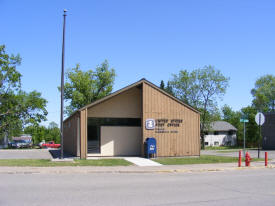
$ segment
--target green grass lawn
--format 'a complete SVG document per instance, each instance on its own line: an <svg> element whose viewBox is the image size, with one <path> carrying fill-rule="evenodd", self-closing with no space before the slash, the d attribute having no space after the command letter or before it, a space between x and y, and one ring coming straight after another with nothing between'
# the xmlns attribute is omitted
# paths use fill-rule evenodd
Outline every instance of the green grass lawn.
<svg viewBox="0 0 275 206"><path fill-rule="evenodd" d="M202 155L199 157L194 157L176 158L160 158L153 160L161 164L166 165L176 165L193 164L202 164L221 163L236 163L236 165L238 161L238 157L226 157L210 155ZM265 160L261 158L259 159L254 159L251 161L261 161ZM244 159L243 160L244 162Z"/></svg>
<svg viewBox="0 0 275 206"><path fill-rule="evenodd" d="M24 166L41 167L45 167L64 166L127 166L132 165L131 163L123 159L108 159L88 160L75 160L72 162L54 162L50 160L42 159L1 159L0 162L0 166Z"/></svg>

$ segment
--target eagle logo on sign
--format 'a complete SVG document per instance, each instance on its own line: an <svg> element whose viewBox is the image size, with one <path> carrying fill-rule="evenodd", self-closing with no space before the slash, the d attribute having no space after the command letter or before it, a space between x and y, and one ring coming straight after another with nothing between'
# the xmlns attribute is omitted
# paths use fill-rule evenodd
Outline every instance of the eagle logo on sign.
<svg viewBox="0 0 275 206"><path fill-rule="evenodd" d="M145 125L146 127L146 129L151 130L155 129L155 120L153 119L146 119Z"/></svg>

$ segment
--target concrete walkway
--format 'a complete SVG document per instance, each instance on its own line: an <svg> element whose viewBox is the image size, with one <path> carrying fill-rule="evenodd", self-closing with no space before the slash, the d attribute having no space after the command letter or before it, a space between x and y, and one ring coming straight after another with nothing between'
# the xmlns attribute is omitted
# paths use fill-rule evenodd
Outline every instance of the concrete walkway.
<svg viewBox="0 0 275 206"><path fill-rule="evenodd" d="M125 160L130 162L138 166L143 166L141 167L148 166L161 166L161 164L156 162L149 159L138 157L127 157L123 159L125 159Z"/></svg>
<svg viewBox="0 0 275 206"><path fill-rule="evenodd" d="M230 163L208 164L181 165L163 165L158 167L152 166L142 166L144 167L136 166L87 166L73 167L69 166L57 167L12 167L0 166L0 174L78 174L101 173L161 173L179 173L202 172L218 172L227 171L242 170L263 169L263 168L275 170L275 162L270 162L267 168L264 166L264 162L252 162L251 167L238 167L236 163Z"/></svg>

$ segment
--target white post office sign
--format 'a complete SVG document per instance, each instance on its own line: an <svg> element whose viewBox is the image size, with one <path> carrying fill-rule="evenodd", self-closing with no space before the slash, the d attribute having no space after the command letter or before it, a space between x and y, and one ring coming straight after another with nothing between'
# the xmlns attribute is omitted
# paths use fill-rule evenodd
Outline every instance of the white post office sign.
<svg viewBox="0 0 275 206"><path fill-rule="evenodd" d="M147 130L151 130L155 129L155 120L153 119L146 119L145 123L145 127Z"/></svg>

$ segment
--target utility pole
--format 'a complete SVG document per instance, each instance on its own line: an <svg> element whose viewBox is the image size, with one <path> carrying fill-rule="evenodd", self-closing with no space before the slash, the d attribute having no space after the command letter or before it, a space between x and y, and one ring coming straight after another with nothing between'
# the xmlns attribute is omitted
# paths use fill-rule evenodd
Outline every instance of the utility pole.
<svg viewBox="0 0 275 206"><path fill-rule="evenodd" d="M244 137L243 144L244 150L243 148L244 152L243 150L244 156L245 158L245 147L246 149L245 144L245 140L246 142L245 135L246 130L245 127L245 121L243 122L244 126Z"/></svg>
<svg viewBox="0 0 275 206"><path fill-rule="evenodd" d="M246 131L245 127L245 123L248 123L249 121L246 115L244 114L243 113L241 120L240 118L240 122L243 122L244 131L243 138L244 136L243 141L243 149L244 147L243 152L245 158L245 140L246 142L245 135Z"/></svg>
<svg viewBox="0 0 275 206"><path fill-rule="evenodd" d="M61 108L60 121L60 125L61 143L61 154L60 158L62 159L64 158L63 149L64 151L63 144L63 117L64 93L64 64L65 42L65 30L66 18L66 14L67 10L65 9L64 8L63 21L63 33L62 50L62 60L61 77Z"/></svg>
<svg viewBox="0 0 275 206"><path fill-rule="evenodd" d="M261 115L259 115L259 132L258 145L258 160L260 157L260 147L261 133Z"/></svg>

